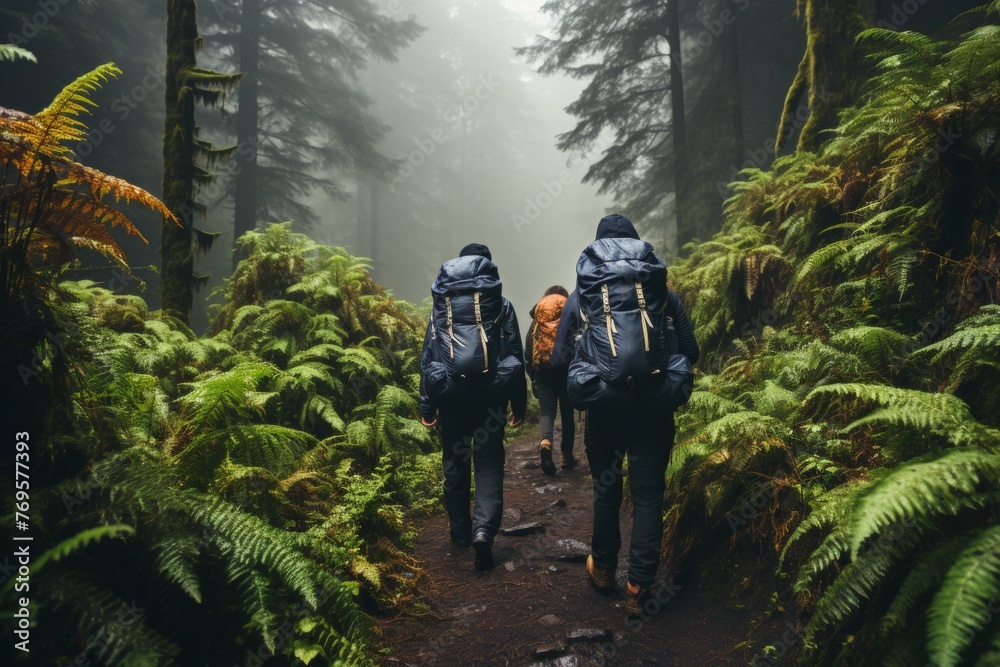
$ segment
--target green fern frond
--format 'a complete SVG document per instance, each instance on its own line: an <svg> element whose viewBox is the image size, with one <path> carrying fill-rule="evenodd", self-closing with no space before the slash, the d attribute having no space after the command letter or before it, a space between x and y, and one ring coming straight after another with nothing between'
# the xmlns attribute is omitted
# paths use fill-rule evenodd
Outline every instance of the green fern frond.
<svg viewBox="0 0 1000 667"><path fill-rule="evenodd" d="M897 564L909 554L922 537L922 531L913 530L911 526L895 525L885 527L880 533L869 538L863 550L852 555L852 560L838 575L832 584L824 590L806 630L806 637L811 638L819 632L844 622L858 612Z"/></svg>
<svg viewBox="0 0 1000 667"><path fill-rule="evenodd" d="M202 602L199 579L195 569L200 552L198 539L190 535L176 534L166 536L159 541L157 545L159 553L158 565L159 569L167 578L180 586L182 590L198 603Z"/></svg>
<svg viewBox="0 0 1000 667"><path fill-rule="evenodd" d="M33 53L27 50L12 44L0 44L0 62L24 59L37 64L37 60Z"/></svg>
<svg viewBox="0 0 1000 667"><path fill-rule="evenodd" d="M99 526L81 531L72 537L62 541L57 545L42 553L32 564L34 572L40 572L49 562L58 562L73 553L90 545L106 539L122 539L135 535L135 529L131 526L123 524L115 524L115 525ZM14 579L10 579L8 587L13 587Z"/></svg>
<svg viewBox="0 0 1000 667"><path fill-rule="evenodd" d="M1000 595L1000 526L992 526L985 529L967 544L946 574L942 585L928 611L928 649L933 660L943 667L951 667L962 664L962 653L971 643L973 639L992 619L992 615L988 610Z"/></svg>
<svg viewBox="0 0 1000 667"><path fill-rule="evenodd" d="M886 327L870 326L861 326L839 331L829 338L829 344L835 347L856 353L874 369L885 369L896 360L901 358L906 346L912 342L909 337Z"/></svg>
<svg viewBox="0 0 1000 667"><path fill-rule="evenodd" d="M918 610L923 612L929 601L929 596L940 587L948 570L970 542L973 537L981 533L980 528L954 539L949 540L921 558L906 576L882 620L881 633L884 638L902 632L908 623L912 622L911 615Z"/></svg>
<svg viewBox="0 0 1000 667"><path fill-rule="evenodd" d="M903 426L936 434L957 445L971 445L996 446L1000 441L1000 433L981 424L972 417L967 404L953 395L942 393L932 393L884 385L850 384L830 385L814 389L806 398L806 404L818 404L827 401L846 398L860 404L873 404L879 407L846 426L842 431L848 433L870 424Z"/></svg>
<svg viewBox="0 0 1000 667"><path fill-rule="evenodd" d="M55 609L62 614L62 620L75 629L78 637L89 638L86 645L78 646L81 651L85 650L94 661L106 665L157 665L174 663L180 651L179 647L149 627L142 608L133 601L124 600L110 591L105 584L87 572L67 570L40 577L39 596L53 604Z"/></svg>
<svg viewBox="0 0 1000 667"><path fill-rule="evenodd" d="M954 516L965 510L982 508L992 502L996 502L1000 479L1000 456L974 449L956 449L940 453L932 453L903 464L868 486L859 494L849 529L852 560L856 556L863 543L887 527L893 525L914 526L917 530L924 525L932 525L935 519L946 516Z"/></svg>

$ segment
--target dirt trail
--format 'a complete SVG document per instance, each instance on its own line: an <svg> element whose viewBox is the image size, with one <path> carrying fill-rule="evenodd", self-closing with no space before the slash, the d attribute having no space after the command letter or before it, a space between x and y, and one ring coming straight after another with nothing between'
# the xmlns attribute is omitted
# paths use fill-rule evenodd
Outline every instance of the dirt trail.
<svg viewBox="0 0 1000 667"><path fill-rule="evenodd" d="M506 463L504 529L537 522L543 524L544 532L520 536L498 535L494 547L496 569L481 573L474 570L472 550L461 551L450 546L446 516L438 514L417 520L419 535L414 555L421 567L421 598L401 615L380 621L384 646L390 649L385 665L556 665L562 667L665 665L746 665L744 654L732 648L747 637L749 623L759 609L732 610L716 595L694 585L672 585L670 568L665 564L660 568L662 609L658 615L638 621L626 619L623 594L604 598L587 586L582 559L589 544L592 518L592 491L580 435L576 445L579 467L547 478L538 467L536 430L531 429L508 446ZM618 575L619 589L623 589L627 565L627 536L631 521L628 503L622 510L623 544ZM567 540L578 540L579 555Z"/></svg>

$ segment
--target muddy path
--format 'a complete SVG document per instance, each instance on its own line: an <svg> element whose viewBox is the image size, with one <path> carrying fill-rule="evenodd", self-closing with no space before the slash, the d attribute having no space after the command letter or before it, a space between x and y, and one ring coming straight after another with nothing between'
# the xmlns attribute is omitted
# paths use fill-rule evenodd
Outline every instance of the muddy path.
<svg viewBox="0 0 1000 667"><path fill-rule="evenodd" d="M415 603L395 616L379 620L386 665L555 665L566 667L656 665L747 665L747 652L733 648L747 638L751 621L763 610L763 601L751 602L738 610L704 585L678 584L666 563L660 567L659 614L628 620L624 608L624 594L603 597L588 587L583 564L590 538L592 491L580 434L575 448L580 465L547 478L539 469L535 429L530 429L507 446L503 530L537 523L542 525L525 535L498 535L494 545L495 569L484 573L474 570L472 550L456 550L449 542L446 516L439 514L417 518L418 541L413 555L421 568L420 591ZM623 543L618 574L619 591L624 588L627 564L627 541L631 509L626 499L622 512Z"/></svg>

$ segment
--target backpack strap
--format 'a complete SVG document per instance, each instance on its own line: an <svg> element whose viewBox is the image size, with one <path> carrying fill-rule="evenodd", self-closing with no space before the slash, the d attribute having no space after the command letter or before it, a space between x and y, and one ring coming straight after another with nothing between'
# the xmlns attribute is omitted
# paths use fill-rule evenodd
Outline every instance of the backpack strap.
<svg viewBox="0 0 1000 667"><path fill-rule="evenodd" d="M445 299L447 315L447 319L449 338L449 346L451 359L454 359L454 342L464 347L464 343L455 336L453 328L453 314L451 300L451 296L446 296Z"/></svg>
<svg viewBox="0 0 1000 667"><path fill-rule="evenodd" d="M648 314L646 301L644 295L642 284L637 281L635 285L641 316L641 321L646 353L650 351L650 347L648 329L654 328L651 320Z"/></svg>
<svg viewBox="0 0 1000 667"><path fill-rule="evenodd" d="M484 373L489 371L489 355L487 346L488 342L487 334L483 325L480 302L481 292L478 291L474 293L474 313L480 336L483 351L484 361Z"/></svg>
<svg viewBox="0 0 1000 667"><path fill-rule="evenodd" d="M613 357L617 357L617 350L613 338L613 333L617 333L617 330L611 312L608 287L606 283L601 286L602 293L603 307L606 319L606 327L611 351Z"/></svg>

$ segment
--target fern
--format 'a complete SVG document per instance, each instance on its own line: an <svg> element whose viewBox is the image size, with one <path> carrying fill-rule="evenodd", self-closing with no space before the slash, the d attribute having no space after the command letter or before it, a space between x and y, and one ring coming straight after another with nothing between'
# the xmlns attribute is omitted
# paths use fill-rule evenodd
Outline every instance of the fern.
<svg viewBox="0 0 1000 667"><path fill-rule="evenodd" d="M176 584L196 602L201 603L202 599L199 580L196 570L196 564L200 552L198 539L190 535L167 535L157 545L159 556L159 569L168 579Z"/></svg>
<svg viewBox="0 0 1000 667"><path fill-rule="evenodd" d="M984 426L973 419L965 403L952 395L941 393L931 393L882 385L838 384L815 388L806 398L807 403L820 404L825 401L846 397L861 403L877 405L876 409L848 424L842 431L849 433L863 426L874 425L901 426L935 434L957 445L975 444L994 447L1000 444L1000 432Z"/></svg>
<svg viewBox="0 0 1000 667"><path fill-rule="evenodd" d="M100 526L82 531L41 554L33 564L34 571L40 571L48 562L58 562L73 553L93 543L106 539L121 539L125 537L134 535L135 531L131 526L120 524L115 525ZM11 579L7 588L13 587L14 580Z"/></svg>
<svg viewBox="0 0 1000 667"><path fill-rule="evenodd" d="M897 634L904 630L907 623L915 623L916 619L911 618L915 611L924 611L930 595L939 588L949 568L968 544L974 535L968 534L952 540L948 541L922 557L907 575L882 620L881 632L883 636ZM975 529L974 534L979 534L979 529Z"/></svg>
<svg viewBox="0 0 1000 667"><path fill-rule="evenodd" d="M930 607L927 645L931 656L938 664L946 667L961 664L961 656L977 633L982 630L987 622L987 610L1000 592L1000 527L994 526L985 529L968 543L957 557L945 576L944 580Z"/></svg>
<svg viewBox="0 0 1000 667"><path fill-rule="evenodd" d="M866 489L857 500L856 512L850 526L851 554L855 556L863 543L886 526L897 524L927 523L944 516L953 516L967 510L980 508L989 504L1000 475L1000 457L977 450L954 450L939 454L929 454L899 467Z"/></svg>
<svg viewBox="0 0 1000 667"><path fill-rule="evenodd" d="M22 59L37 63L36 57L29 51L20 47L10 44L0 44L0 62L7 61L12 61Z"/></svg>

